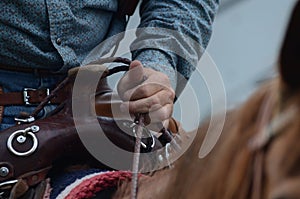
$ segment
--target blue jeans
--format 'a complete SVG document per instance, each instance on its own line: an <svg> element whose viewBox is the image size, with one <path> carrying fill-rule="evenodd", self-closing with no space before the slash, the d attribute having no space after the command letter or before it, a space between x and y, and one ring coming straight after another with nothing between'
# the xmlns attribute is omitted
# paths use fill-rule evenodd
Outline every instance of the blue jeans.
<svg viewBox="0 0 300 199"><path fill-rule="evenodd" d="M31 88L35 89L44 88L49 88L50 92L60 81L64 79L65 75L56 75L58 74L52 75L50 74L46 76L45 75L41 75L28 73L0 70L0 85L2 88L4 93L9 92L22 92L24 88ZM12 126L16 123L14 119L20 112L24 112L31 113L33 112L36 106L27 106L23 105L19 106L12 105L14 106L4 106L4 110L2 123L0 125L0 131ZM47 105L40 113L38 117L43 117L48 113L56 107L52 105Z"/></svg>

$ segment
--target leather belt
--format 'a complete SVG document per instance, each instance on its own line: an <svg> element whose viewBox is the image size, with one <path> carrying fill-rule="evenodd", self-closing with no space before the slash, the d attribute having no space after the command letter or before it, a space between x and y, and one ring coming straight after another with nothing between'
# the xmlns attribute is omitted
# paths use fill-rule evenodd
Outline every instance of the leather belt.
<svg viewBox="0 0 300 199"><path fill-rule="evenodd" d="M15 66L11 66L1 65L0 63L0 70L4 70L8 71L17 72L28 73L42 75L65 75L61 73L55 73L55 71L52 71L47 69L31 68L19 67Z"/></svg>
<svg viewBox="0 0 300 199"><path fill-rule="evenodd" d="M0 93L0 108L1 106L12 105L35 105L39 104L42 100L50 94L50 90L46 88L39 89L25 88L22 92L18 92ZM59 92L56 97L55 97L49 102L52 104L58 104L62 102L66 99L66 94L63 92ZM1 110L0 113L1 115Z"/></svg>

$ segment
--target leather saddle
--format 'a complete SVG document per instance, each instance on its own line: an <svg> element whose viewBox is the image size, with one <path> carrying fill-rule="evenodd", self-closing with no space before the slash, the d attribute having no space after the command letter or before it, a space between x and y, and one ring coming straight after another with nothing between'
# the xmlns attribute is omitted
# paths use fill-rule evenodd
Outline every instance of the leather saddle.
<svg viewBox="0 0 300 199"><path fill-rule="evenodd" d="M112 89L107 85L107 77L111 74L120 71L128 70L129 60L121 59L126 64L109 70L101 66L95 65L80 67L84 70L79 73L79 69L72 69L69 73L68 77L58 86L56 90L63 90L68 96L62 104L61 104L45 118L36 120L32 116L28 117L26 121L0 132L0 193L6 190L10 190L17 184L23 184L25 190L32 186L36 185L45 179L49 171L57 161L65 158L77 160L83 160L92 164L100 168L108 168L108 166L98 161L86 148L78 132L80 128L86 129L86 133L91 140L97 134L102 133L115 145L124 150L134 152L135 141L134 130L135 123L131 120L113 117L112 107L118 108L120 104L121 100L114 100ZM165 131L161 139L156 138L144 127L145 133L150 135L142 139L141 152L150 152L159 149L173 138L169 130ZM76 91L81 91L79 96L74 95L74 90L78 74L82 74L86 77L85 82L78 85ZM75 117L74 110L74 104L84 104L84 108L81 113ZM88 79L100 74L102 74L97 86L89 83ZM56 97L55 89L48 98L44 100L37 109L46 105L50 98ZM95 124L101 127L102 131L93 128ZM110 62L113 60L109 59L98 63ZM13 193L18 196L23 194L25 191L18 193ZM95 93L91 87L97 88ZM117 59L112 61L118 62L121 60ZM90 99L94 99L95 103ZM12 198L19 198L15 196Z"/></svg>

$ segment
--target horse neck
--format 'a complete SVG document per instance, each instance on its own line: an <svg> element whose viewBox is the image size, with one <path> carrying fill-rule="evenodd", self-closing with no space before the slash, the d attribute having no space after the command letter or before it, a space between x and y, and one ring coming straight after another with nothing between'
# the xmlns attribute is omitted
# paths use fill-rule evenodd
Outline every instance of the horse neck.
<svg viewBox="0 0 300 199"><path fill-rule="evenodd" d="M200 128L196 138L190 149L180 158L177 167L176 175L176 180L171 184L167 198L171 198L177 196L192 198L198 198L200 194L202 199L219 198L230 199L235 198L239 198L243 199L248 197L251 186L251 180L253 173L253 152L247 147L250 139L257 133L257 128L255 128L261 105L265 98L269 94L268 90L273 90L274 82L265 86L257 92L239 109L227 114L225 125L219 141L209 155L203 159L199 159L198 155L200 147L204 137L205 127Z"/></svg>

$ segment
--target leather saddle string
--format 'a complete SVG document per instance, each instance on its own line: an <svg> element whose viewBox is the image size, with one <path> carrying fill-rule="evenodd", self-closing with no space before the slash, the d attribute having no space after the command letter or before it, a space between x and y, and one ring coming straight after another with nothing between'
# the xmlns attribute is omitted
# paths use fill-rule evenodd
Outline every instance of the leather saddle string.
<svg viewBox="0 0 300 199"><path fill-rule="evenodd" d="M143 114L138 114L135 119L135 123L137 124L136 141L135 143L133 161L132 174L132 178L131 195L131 199L135 199L137 198L138 182L139 161L140 155L140 150L142 135L143 130L144 126L145 115Z"/></svg>
<svg viewBox="0 0 300 199"><path fill-rule="evenodd" d="M57 92L61 89L69 82L70 78L68 77L66 77L50 94L51 95L49 95L38 105L30 116L34 118L36 118L36 117L38 114L45 106L51 99L55 97Z"/></svg>

